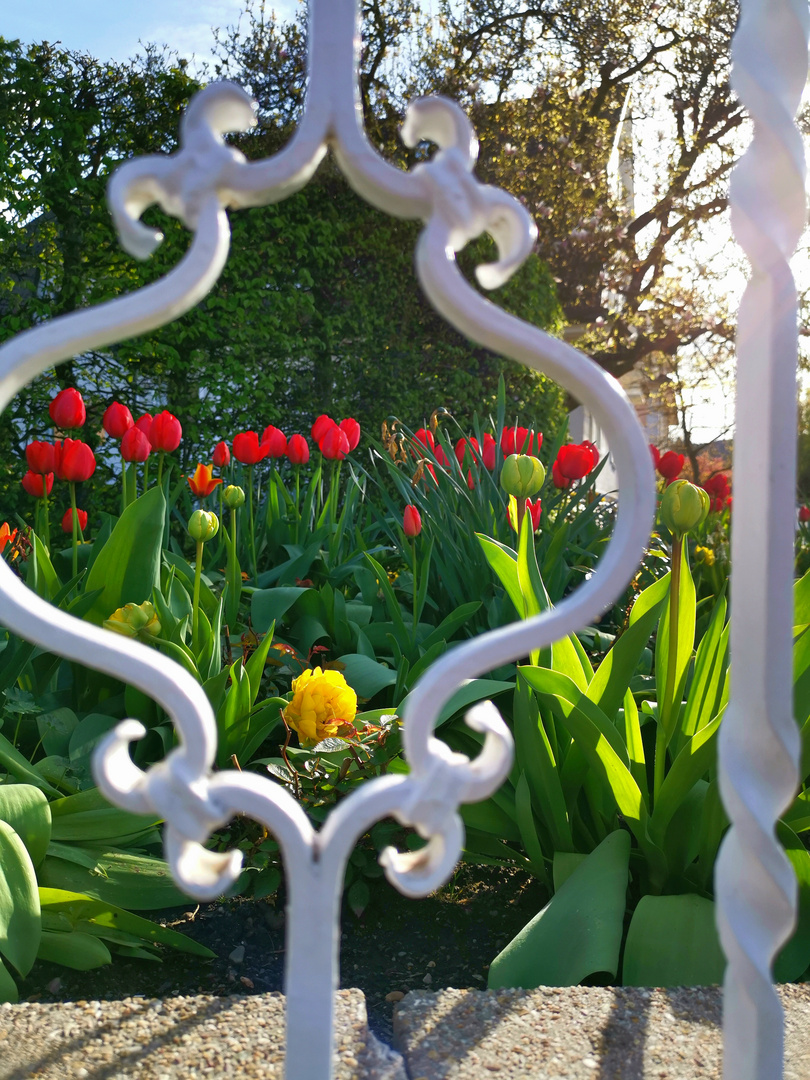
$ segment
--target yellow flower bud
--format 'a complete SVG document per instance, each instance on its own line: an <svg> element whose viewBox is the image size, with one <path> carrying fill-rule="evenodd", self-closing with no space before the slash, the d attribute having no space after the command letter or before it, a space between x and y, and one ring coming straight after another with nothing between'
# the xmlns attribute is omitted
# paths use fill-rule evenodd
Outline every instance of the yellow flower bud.
<svg viewBox="0 0 810 1080"><path fill-rule="evenodd" d="M283 714L288 726L297 732L303 746L312 746L327 738L335 736L339 727L353 722L357 709L357 697L354 691L347 683L342 673L317 667L304 671L292 684L293 698L284 710Z"/></svg>
<svg viewBox="0 0 810 1080"><path fill-rule="evenodd" d="M188 523L188 531L190 536L197 541L204 542L211 539L217 534L219 527L219 521L217 516L214 512L202 510L197 510L192 515Z"/></svg>
<svg viewBox="0 0 810 1080"><path fill-rule="evenodd" d="M696 559L709 567L713 566L716 560L714 551L707 547L701 546L697 546L695 550Z"/></svg>
<svg viewBox="0 0 810 1080"><path fill-rule="evenodd" d="M230 485L223 491L223 499L224 503L228 508L233 509L243 506L245 502L245 492L241 487L234 485Z"/></svg>
<svg viewBox="0 0 810 1080"><path fill-rule="evenodd" d="M702 489L683 479L674 481L667 487L661 500L660 515L662 521L672 533L681 536L697 527L705 520L711 505L709 495Z"/></svg>
<svg viewBox="0 0 810 1080"><path fill-rule="evenodd" d="M151 602L147 601L139 605L129 603L113 612L111 616L103 623L104 628L131 638L136 638L147 643L161 635L162 627Z"/></svg>
<svg viewBox="0 0 810 1080"><path fill-rule="evenodd" d="M545 477L545 469L539 459L530 455L512 454L504 460L500 478L501 485L508 494L513 496L517 499L525 499L534 495L542 488Z"/></svg>

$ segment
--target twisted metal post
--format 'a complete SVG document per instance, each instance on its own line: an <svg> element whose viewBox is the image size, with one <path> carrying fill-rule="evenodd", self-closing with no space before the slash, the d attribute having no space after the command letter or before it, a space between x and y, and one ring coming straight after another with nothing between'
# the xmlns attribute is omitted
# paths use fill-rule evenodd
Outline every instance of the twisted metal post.
<svg viewBox="0 0 810 1080"><path fill-rule="evenodd" d="M737 395L734 459L735 500L731 547L731 693L719 740L720 789L731 823L716 866L717 917L722 944L728 959L724 990L724 1080L778 1080L783 1074L783 1012L770 976L773 960L795 926L796 883L793 871L776 838L775 823L793 799L799 779L799 735L792 708L792 635L796 462L797 296L789 261L805 222L805 165L802 141L794 120L807 78L809 18L806 0L742 0L740 20L732 47L733 85L754 123L753 141L733 172L730 191L733 230L751 265L751 276L740 305L737 344Z"/></svg>

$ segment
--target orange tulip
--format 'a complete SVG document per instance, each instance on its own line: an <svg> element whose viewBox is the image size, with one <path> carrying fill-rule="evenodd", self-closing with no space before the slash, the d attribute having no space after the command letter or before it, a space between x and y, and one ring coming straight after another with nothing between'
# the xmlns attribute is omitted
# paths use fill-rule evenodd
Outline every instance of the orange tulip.
<svg viewBox="0 0 810 1080"><path fill-rule="evenodd" d="M17 534L17 529L11 531L7 523L4 522L0 528L0 552L2 552L8 543L13 542Z"/></svg>
<svg viewBox="0 0 810 1080"><path fill-rule="evenodd" d="M189 484L193 494L198 497L207 497L217 486L223 482L221 478L212 478L213 466L200 464L199 462L193 476L187 477Z"/></svg>

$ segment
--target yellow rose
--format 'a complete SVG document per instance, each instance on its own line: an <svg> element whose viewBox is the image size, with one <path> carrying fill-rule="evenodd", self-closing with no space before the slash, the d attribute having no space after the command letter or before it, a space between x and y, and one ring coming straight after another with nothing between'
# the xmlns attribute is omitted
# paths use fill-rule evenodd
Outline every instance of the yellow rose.
<svg viewBox="0 0 810 1080"><path fill-rule="evenodd" d="M284 716L288 726L297 732L304 746L311 746L327 738L335 736L340 725L353 723L357 708L357 696L340 672L331 670L323 671L319 666L305 671L292 682L293 698L284 711Z"/></svg>

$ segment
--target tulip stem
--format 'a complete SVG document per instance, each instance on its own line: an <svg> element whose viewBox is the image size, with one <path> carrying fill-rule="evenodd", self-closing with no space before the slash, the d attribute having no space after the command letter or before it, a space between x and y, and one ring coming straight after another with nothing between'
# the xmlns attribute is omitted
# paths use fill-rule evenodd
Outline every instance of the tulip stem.
<svg viewBox="0 0 810 1080"><path fill-rule="evenodd" d="M416 644L418 621L418 612L417 608L418 602L417 573L416 537L413 537L411 546L412 562L413 590L413 635L414 647Z"/></svg>
<svg viewBox="0 0 810 1080"><path fill-rule="evenodd" d="M121 513L123 514L128 504L127 466L126 462L122 455L121 464Z"/></svg>
<svg viewBox="0 0 810 1080"><path fill-rule="evenodd" d="M192 649L196 656L198 652L199 644L199 604L202 566L203 540L196 540L196 553L195 574L193 594L192 619Z"/></svg>
<svg viewBox="0 0 810 1080"><path fill-rule="evenodd" d="M162 480L164 460L165 452L161 450L158 456L158 463L157 486L160 487L162 486Z"/></svg>
<svg viewBox="0 0 810 1080"><path fill-rule="evenodd" d="M683 537L676 533L673 538L669 605L667 667L663 702L659 702L659 712L654 765L654 806L664 779L666 753L669 737L670 715L677 706L673 699L675 692L675 684L678 644L679 601Z"/></svg>
<svg viewBox="0 0 810 1080"><path fill-rule="evenodd" d="M148 491L149 481L149 457L147 457L144 462L143 482L144 486L144 493Z"/></svg>
<svg viewBox="0 0 810 1080"><path fill-rule="evenodd" d="M69 484L70 497L72 513L72 573L74 577L78 574L78 535L79 525L76 498L75 489L75 482L71 481Z"/></svg>
<svg viewBox="0 0 810 1080"><path fill-rule="evenodd" d="M526 512L526 498L519 498L516 500L517 506L517 532L518 538L520 537L523 520Z"/></svg>
<svg viewBox="0 0 810 1080"><path fill-rule="evenodd" d="M43 486L42 510L41 531L41 537L47 549L50 549L50 535L49 502L46 481L48 477L42 476Z"/></svg>
<svg viewBox="0 0 810 1080"><path fill-rule="evenodd" d="M248 489L249 511L249 532L251 564L253 575L254 586L258 587L258 576L255 543L254 510L253 475L253 466L248 464Z"/></svg>
<svg viewBox="0 0 810 1080"><path fill-rule="evenodd" d="M300 506L299 502L300 492L300 465L295 465L295 515L296 519L295 524L295 542L297 545L299 541L300 519Z"/></svg>

